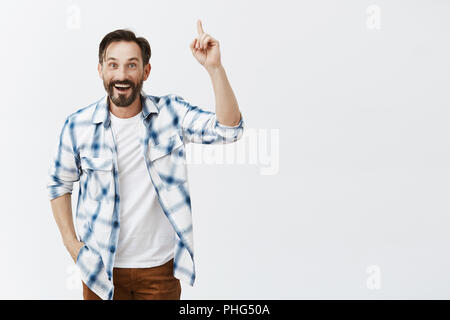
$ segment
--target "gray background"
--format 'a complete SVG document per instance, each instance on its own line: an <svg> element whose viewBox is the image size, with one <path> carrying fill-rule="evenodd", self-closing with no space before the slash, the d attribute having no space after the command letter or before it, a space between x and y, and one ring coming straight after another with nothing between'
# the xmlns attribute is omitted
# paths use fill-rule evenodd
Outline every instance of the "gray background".
<svg viewBox="0 0 450 320"><path fill-rule="evenodd" d="M449 161L450 9L450 1L355 1L166 1L10 1L2 3L0 14L1 107L0 128L1 158L0 299L81 299L81 289L53 218L45 184L47 172L63 121L68 114L95 101L105 94L96 69L99 42L106 33L118 28L129 28L148 39L153 51L150 76L144 87L147 93L157 95L176 93L192 103L214 111L214 95L208 74L192 55L188 44L197 36L196 19L202 19L204 30L220 41L223 64L240 106L249 133L263 133L275 128L279 134L267 151L279 163L278 170L269 175L260 173L267 163L260 151L256 162L221 164L189 164L189 173L193 211L195 257L197 278L193 288L182 282L182 299L343 299L450 298L449 208L450 174ZM373 15L369 9L372 4L381 10L376 29L367 24ZM249 151L256 146L246 136L233 146ZM190 152L211 151L212 146L193 146Z"/></svg>

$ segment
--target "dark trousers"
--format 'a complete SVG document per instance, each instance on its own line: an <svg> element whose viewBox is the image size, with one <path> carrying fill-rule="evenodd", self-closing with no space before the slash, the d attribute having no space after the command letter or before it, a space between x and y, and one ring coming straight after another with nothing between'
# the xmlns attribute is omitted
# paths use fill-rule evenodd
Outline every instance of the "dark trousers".
<svg viewBox="0 0 450 320"><path fill-rule="evenodd" d="M113 277L114 291L113 300L180 300L181 292L181 287L180 280L173 276L173 258L163 265L149 268L113 268ZM88 288L83 281L83 296L84 300L103 300Z"/></svg>

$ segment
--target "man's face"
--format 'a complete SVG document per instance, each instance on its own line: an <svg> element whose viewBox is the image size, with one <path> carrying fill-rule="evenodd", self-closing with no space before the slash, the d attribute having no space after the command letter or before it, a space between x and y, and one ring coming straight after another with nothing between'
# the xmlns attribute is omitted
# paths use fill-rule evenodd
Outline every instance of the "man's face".
<svg viewBox="0 0 450 320"><path fill-rule="evenodd" d="M143 83L149 76L151 65L147 64L144 69L140 47L134 42L119 41L109 44L104 55L103 64L98 64L98 71L109 97L116 106L121 107L126 107L130 105L139 97Z"/></svg>

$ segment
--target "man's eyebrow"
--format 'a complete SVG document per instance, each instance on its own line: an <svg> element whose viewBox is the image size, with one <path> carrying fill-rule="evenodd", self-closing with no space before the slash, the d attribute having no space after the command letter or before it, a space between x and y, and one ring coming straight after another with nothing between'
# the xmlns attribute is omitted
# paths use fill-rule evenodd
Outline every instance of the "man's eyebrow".
<svg viewBox="0 0 450 320"><path fill-rule="evenodd" d="M138 61L140 60L136 57L131 57L133 58L129 58L128 61L134 60ZM117 60L117 59L113 57L109 57L107 60L107 61L112 60Z"/></svg>

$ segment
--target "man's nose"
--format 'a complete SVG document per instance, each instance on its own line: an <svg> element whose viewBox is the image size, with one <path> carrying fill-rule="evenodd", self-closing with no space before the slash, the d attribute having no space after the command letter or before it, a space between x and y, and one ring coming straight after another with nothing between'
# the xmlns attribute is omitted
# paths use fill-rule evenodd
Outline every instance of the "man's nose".
<svg viewBox="0 0 450 320"><path fill-rule="evenodd" d="M127 74L128 76L126 68L123 66L119 68L118 67L117 75L118 81L125 81L127 78Z"/></svg>

